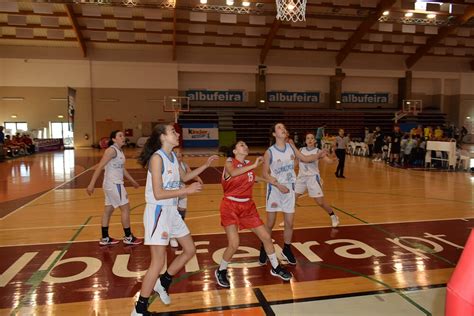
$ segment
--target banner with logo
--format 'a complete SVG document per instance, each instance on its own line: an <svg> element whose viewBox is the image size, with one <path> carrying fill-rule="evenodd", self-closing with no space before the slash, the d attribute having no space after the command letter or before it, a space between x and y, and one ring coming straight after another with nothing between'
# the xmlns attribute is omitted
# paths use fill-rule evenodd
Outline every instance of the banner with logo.
<svg viewBox="0 0 474 316"><path fill-rule="evenodd" d="M209 123L188 123L182 125L183 141L183 147L217 147L219 143L219 133L217 124Z"/></svg>
<svg viewBox="0 0 474 316"><path fill-rule="evenodd" d="M186 90L186 97L190 97L189 98L191 102L195 101L202 102L245 102L245 95L244 91L240 90L227 90L223 91L213 90Z"/></svg>
<svg viewBox="0 0 474 316"><path fill-rule="evenodd" d="M35 147L36 152L54 151L60 150L64 148L63 139L38 139L34 141Z"/></svg>
<svg viewBox="0 0 474 316"><path fill-rule="evenodd" d="M271 91L267 93L267 98L268 102L276 102L297 103L320 103L320 92L299 92L277 91Z"/></svg>
<svg viewBox="0 0 474 316"><path fill-rule="evenodd" d="M342 94L342 98L341 102L344 103L369 103L374 104L385 103L389 103L390 101L390 93L368 93L348 92L343 92Z"/></svg>

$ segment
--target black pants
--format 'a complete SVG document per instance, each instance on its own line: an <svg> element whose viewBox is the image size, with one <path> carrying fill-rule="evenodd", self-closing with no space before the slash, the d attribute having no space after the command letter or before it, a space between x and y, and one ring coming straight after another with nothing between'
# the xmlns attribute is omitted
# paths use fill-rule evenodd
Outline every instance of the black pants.
<svg viewBox="0 0 474 316"><path fill-rule="evenodd" d="M369 157L372 157L373 153L373 149L374 145L373 144L369 144L368 147L369 153Z"/></svg>
<svg viewBox="0 0 474 316"><path fill-rule="evenodd" d="M345 157L346 153L345 149L336 149L335 153L339 161L336 171L336 176L342 176L344 175L344 171Z"/></svg>
<svg viewBox="0 0 474 316"><path fill-rule="evenodd" d="M317 148L320 149L322 149L322 140L320 139L316 139L317 144Z"/></svg>

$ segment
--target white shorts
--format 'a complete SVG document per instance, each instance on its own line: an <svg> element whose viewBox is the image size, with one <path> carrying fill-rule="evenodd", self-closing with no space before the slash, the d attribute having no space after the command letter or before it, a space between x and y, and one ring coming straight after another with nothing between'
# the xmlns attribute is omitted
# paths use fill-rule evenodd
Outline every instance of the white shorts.
<svg viewBox="0 0 474 316"><path fill-rule="evenodd" d="M105 198L105 204L106 206L110 205L116 208L118 207L129 203L128 196L128 195L125 188L123 184L104 184L103 187Z"/></svg>
<svg viewBox="0 0 474 316"><path fill-rule="evenodd" d="M319 198L324 196L322 189L322 179L319 177L321 176L317 174L314 176L306 176L297 178L295 188L295 192L299 194L304 194L307 190L309 196L315 198Z"/></svg>
<svg viewBox="0 0 474 316"><path fill-rule="evenodd" d="M178 212L176 205L163 205L147 204L144 213L144 225L145 229L144 236L144 245L168 245L170 238L179 238L188 235L190 232L184 221Z"/></svg>
<svg viewBox="0 0 474 316"><path fill-rule="evenodd" d="M293 182L288 184L284 184L289 190L289 192L285 194L280 191L277 187L271 185L267 185L267 189L266 210L268 212L275 212L294 213L295 209L295 195L294 186Z"/></svg>
<svg viewBox="0 0 474 316"><path fill-rule="evenodd" d="M178 207L179 209L183 209L186 210L187 208L187 197L185 198L178 198Z"/></svg>

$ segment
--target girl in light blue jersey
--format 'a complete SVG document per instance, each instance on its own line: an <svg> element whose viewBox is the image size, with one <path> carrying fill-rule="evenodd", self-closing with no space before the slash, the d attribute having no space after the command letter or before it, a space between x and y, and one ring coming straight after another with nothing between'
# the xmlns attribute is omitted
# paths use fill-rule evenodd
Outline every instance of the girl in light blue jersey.
<svg viewBox="0 0 474 316"><path fill-rule="evenodd" d="M178 197L196 193L202 191L202 184L195 182L186 187L182 187L182 183L194 178L206 169L218 156L210 156L206 163L190 172L186 173L180 168L178 160L172 149L179 145L179 135L171 124L169 125L159 125L155 127L139 158L139 163L143 166L148 168L145 193L146 205L144 216L145 236L145 244L150 246L151 262L143 281L138 301L131 315L148 315L148 300L153 291L157 292L162 302L167 305L171 303L168 290L173 278L195 254L195 248L193 240L187 227L177 209ZM166 251L170 238L176 238L184 251L170 263L165 273L159 278L159 274L166 260Z"/></svg>
<svg viewBox="0 0 474 316"><path fill-rule="evenodd" d="M275 144L267 150L264 155L264 159L262 176L268 182L266 203L267 219L266 226L270 233L274 226L277 212L282 212L284 216L284 244L282 256L289 264L296 265L296 260L291 249L291 243L293 232L293 227L295 203L295 191L296 175L294 170L296 157L301 161L308 162L314 161L325 155L326 151L321 151L313 155L304 155L299 152L292 141L287 138L289 134L284 124L278 123L271 128L271 133L275 140ZM262 265L266 264L267 258L263 245L260 250L259 263Z"/></svg>

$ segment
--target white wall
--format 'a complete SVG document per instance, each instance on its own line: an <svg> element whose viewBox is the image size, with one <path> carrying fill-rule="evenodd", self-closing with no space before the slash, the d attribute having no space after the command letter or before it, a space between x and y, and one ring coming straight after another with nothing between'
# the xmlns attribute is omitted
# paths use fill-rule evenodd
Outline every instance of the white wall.
<svg viewBox="0 0 474 316"><path fill-rule="evenodd" d="M268 74L266 80L266 87L267 91L280 91L284 90L294 92L317 91L324 93L329 93L329 76L326 77L322 76L298 75Z"/></svg>
<svg viewBox="0 0 474 316"><path fill-rule="evenodd" d="M31 59L0 59L0 86L21 87L66 87L68 86L76 88L90 87L99 88L138 88L177 89L178 84L177 71L177 64L173 63L164 64L160 63L130 62L115 62L95 61Z"/></svg>
<svg viewBox="0 0 474 316"><path fill-rule="evenodd" d="M364 93L387 92L393 94L398 94L398 84L396 78L386 78L380 77L376 78L362 77L346 77L342 82L342 92L359 92Z"/></svg>
<svg viewBox="0 0 474 316"><path fill-rule="evenodd" d="M179 90L182 91L190 89L226 90L234 90L255 91L255 74L242 74L234 73L230 74L220 73L198 73L184 72L179 74L178 78L179 84Z"/></svg>
<svg viewBox="0 0 474 316"><path fill-rule="evenodd" d="M440 94L441 92L440 79L429 79L413 78L412 81L412 92L415 93L425 94L429 95Z"/></svg>
<svg viewBox="0 0 474 316"><path fill-rule="evenodd" d="M463 73L461 74L460 75L460 94L467 95L474 95L474 73L467 74Z"/></svg>
<svg viewBox="0 0 474 316"><path fill-rule="evenodd" d="M65 87L69 86L79 88L86 87L90 87L89 61L69 60L26 59L0 59L0 66L2 71L0 73L0 86L8 87Z"/></svg>

